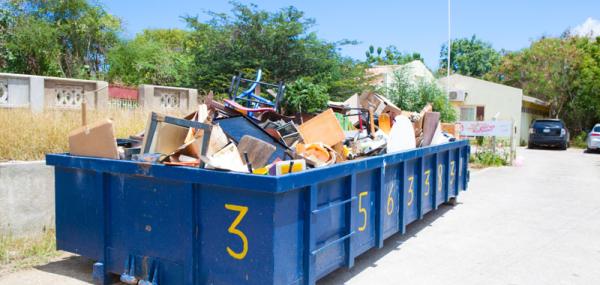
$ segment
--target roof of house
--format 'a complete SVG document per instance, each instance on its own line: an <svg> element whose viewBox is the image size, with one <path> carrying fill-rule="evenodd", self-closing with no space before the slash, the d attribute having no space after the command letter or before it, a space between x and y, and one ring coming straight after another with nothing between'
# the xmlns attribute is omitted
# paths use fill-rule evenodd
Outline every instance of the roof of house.
<svg viewBox="0 0 600 285"><path fill-rule="evenodd" d="M529 96L523 95L523 99L521 99L525 102L527 102L539 105L545 106L549 106L551 104L547 102L537 98Z"/></svg>
<svg viewBox="0 0 600 285"><path fill-rule="evenodd" d="M366 70L367 74L373 77L372 83L382 83L378 81L380 81L385 74L389 74L403 68L408 68L413 71L424 71L430 75L429 77L433 79L434 78L433 74L429 69L421 60L415 60L408 63L401 65L379 65L371 67Z"/></svg>
<svg viewBox="0 0 600 285"><path fill-rule="evenodd" d="M463 79L465 80L478 81L478 82L487 84L492 85L496 87L504 88L522 91L522 89L494 82L472 77L459 74L453 74L451 75L450 76L450 83L452 83L452 79L455 78ZM445 81L447 80L447 77L442 77L438 79L438 82L445 85Z"/></svg>

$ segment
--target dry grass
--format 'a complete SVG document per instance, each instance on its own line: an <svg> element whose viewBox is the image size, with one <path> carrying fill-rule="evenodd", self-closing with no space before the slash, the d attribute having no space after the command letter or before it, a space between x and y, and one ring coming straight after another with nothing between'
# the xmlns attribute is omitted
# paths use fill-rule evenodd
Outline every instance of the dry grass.
<svg viewBox="0 0 600 285"><path fill-rule="evenodd" d="M59 253L56 249L55 231L51 230L46 232L42 235L35 238L20 238L18 239L6 236L0 236L0 275L20 269L47 263L49 261L53 258L59 255Z"/></svg>
<svg viewBox="0 0 600 285"><path fill-rule="evenodd" d="M59 153L68 151L68 133L81 125L81 113L77 111L69 111L59 110L40 113L33 113L25 109L0 109L0 161L7 160L35 160L44 159L45 153ZM128 110L117 109L109 111L88 111L88 123L104 118L113 118L115 125L116 137L126 137L144 130L147 117L147 113L137 110Z"/></svg>

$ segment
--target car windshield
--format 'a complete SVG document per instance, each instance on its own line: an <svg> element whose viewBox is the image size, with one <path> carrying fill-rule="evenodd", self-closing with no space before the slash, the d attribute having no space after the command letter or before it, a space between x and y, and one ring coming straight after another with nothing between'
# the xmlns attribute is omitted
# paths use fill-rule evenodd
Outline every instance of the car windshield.
<svg viewBox="0 0 600 285"><path fill-rule="evenodd" d="M533 126L535 128L562 128L562 123L559 121L535 121L535 122Z"/></svg>
<svg viewBox="0 0 600 285"><path fill-rule="evenodd" d="M595 126L593 130L593 132L595 132L600 133L600 126Z"/></svg>

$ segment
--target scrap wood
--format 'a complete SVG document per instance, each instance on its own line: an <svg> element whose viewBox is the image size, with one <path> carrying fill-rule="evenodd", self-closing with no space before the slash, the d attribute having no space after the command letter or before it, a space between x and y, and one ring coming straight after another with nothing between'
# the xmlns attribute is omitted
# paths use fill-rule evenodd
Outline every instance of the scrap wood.
<svg viewBox="0 0 600 285"><path fill-rule="evenodd" d="M269 159L276 149L276 147L266 142L248 135L244 135L240 141L237 147L240 155L247 155L248 159L247 163L249 163L255 168L260 168L266 165Z"/></svg>
<svg viewBox="0 0 600 285"><path fill-rule="evenodd" d="M213 169L228 170L247 173L248 169L244 163L235 144L231 143L211 156L201 156L200 158L205 164L205 168L209 169Z"/></svg>
<svg viewBox="0 0 600 285"><path fill-rule="evenodd" d="M459 134L457 124L455 123L441 123L441 127L442 131L450 134L456 138L459 138Z"/></svg>
<svg viewBox="0 0 600 285"><path fill-rule="evenodd" d="M288 156L286 153L287 147L277 139L274 138L262 128L252 120L246 117L238 115L233 117L225 118L219 118L214 121L214 123L219 125L227 136L236 142L239 142L244 135L249 135L256 138L276 146L276 150L269 159L269 163L278 158L284 159Z"/></svg>
<svg viewBox="0 0 600 285"><path fill-rule="evenodd" d="M362 107L372 110L375 116L378 116L383 113L386 113L392 117L401 114L401 109L394 104L387 98L385 96L370 92L365 92L359 96L359 102Z"/></svg>
<svg viewBox="0 0 600 285"><path fill-rule="evenodd" d="M119 157L118 149L114 131L113 122L109 119L104 119L94 123L80 127L70 132L68 140L69 144L69 151L71 155L75 155L107 158L118 159Z"/></svg>
<svg viewBox="0 0 600 285"><path fill-rule="evenodd" d="M439 112L426 112L423 119L423 139L420 145L423 146L428 146L431 144L437 128L439 128L440 114Z"/></svg>
<svg viewBox="0 0 600 285"><path fill-rule="evenodd" d="M332 109L328 109L298 127L298 129L305 143L316 143L320 142L329 145L334 145L344 140L345 136L342 128L336 118Z"/></svg>

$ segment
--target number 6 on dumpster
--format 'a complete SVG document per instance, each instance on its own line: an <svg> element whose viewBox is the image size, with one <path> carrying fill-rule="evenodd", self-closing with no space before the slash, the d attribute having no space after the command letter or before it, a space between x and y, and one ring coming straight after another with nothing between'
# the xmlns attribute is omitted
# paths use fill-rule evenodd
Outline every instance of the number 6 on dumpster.
<svg viewBox="0 0 600 285"><path fill-rule="evenodd" d="M242 243L242 252L236 252L228 246L226 248L229 255L236 259L240 260L244 259L247 253L248 249L248 240L245 234L240 230L236 228L240 223L248 211L248 207L236 205L229 204L225 204L225 208L232 211L239 212L239 213L232 223L228 229L228 232L234 235L236 235L241 239Z"/></svg>

